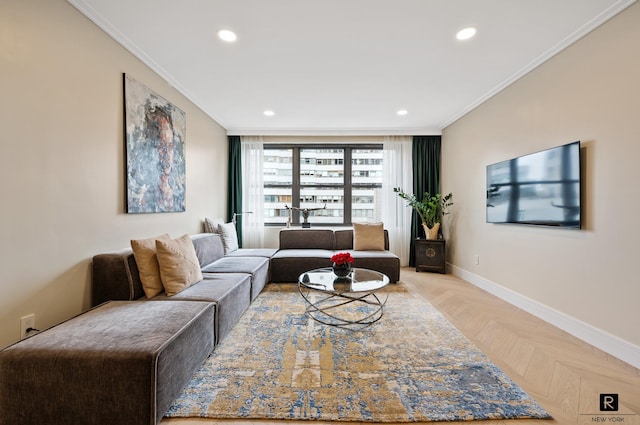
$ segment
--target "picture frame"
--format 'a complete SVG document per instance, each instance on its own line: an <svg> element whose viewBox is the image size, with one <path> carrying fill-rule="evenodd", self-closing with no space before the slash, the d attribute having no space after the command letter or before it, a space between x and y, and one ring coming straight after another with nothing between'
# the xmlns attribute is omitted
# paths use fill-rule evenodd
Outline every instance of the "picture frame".
<svg viewBox="0 0 640 425"><path fill-rule="evenodd" d="M141 83L123 73L126 157L126 212L130 214L184 212L186 208L186 167L185 158L186 114L176 106Z"/></svg>

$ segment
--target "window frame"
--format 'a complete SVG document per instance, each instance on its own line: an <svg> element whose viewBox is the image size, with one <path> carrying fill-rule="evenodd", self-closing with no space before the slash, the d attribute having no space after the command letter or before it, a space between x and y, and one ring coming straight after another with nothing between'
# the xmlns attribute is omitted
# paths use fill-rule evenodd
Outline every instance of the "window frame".
<svg viewBox="0 0 640 425"><path fill-rule="evenodd" d="M303 143L266 143L262 146L264 151L290 149L292 150L292 186L287 185L262 183L264 188L276 188L291 187L291 193L292 201L290 207L299 208L301 188L341 188L343 192L343 223L327 222L313 222L314 226L352 226L353 189L382 188L382 183L352 183L352 177L353 171L352 154L354 150L379 150L383 153L383 143L315 143L311 144ZM305 149L343 149L343 182L339 184L322 183L310 185L301 183L301 161L300 152ZM292 214L291 225L297 226L303 223L299 214ZM265 226L282 226L282 222L269 222L265 216Z"/></svg>

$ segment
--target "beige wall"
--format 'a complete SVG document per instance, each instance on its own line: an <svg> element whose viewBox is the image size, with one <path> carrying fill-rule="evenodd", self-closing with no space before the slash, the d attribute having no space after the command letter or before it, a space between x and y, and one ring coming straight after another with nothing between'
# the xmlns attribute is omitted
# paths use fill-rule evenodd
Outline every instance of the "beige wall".
<svg viewBox="0 0 640 425"><path fill-rule="evenodd" d="M449 259L455 271L476 280L498 285L541 304L598 330L640 347L640 307L640 280L638 274L640 223L640 165L640 7L637 3L621 14L547 62L443 131L443 190L454 192L455 213L450 231ZM576 231L509 225L485 224L485 165L576 140L583 141L584 167L584 230ZM479 255L480 263L475 265L474 255Z"/></svg>
<svg viewBox="0 0 640 425"><path fill-rule="evenodd" d="M2 152L0 156L1 195L0 246L0 286L0 347L19 339L19 317L35 312L37 328L44 328L75 315L88 307L90 298L90 259L93 254L128 246L130 238L149 237L166 231L174 237L200 231L202 217L225 214L227 165L218 160L227 156L226 131L63 0L3 0L0 5L0 121ZM128 215L124 213L125 190L122 73L127 73L185 111L187 118L186 154L187 177L185 213Z"/></svg>

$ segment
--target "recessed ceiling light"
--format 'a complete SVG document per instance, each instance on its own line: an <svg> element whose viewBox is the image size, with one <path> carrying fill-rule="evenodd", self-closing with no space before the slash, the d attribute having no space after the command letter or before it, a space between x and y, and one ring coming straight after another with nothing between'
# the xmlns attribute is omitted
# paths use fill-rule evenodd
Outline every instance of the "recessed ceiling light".
<svg viewBox="0 0 640 425"><path fill-rule="evenodd" d="M397 115L402 116L404 116L408 114L408 110L404 109L401 109L397 111Z"/></svg>
<svg viewBox="0 0 640 425"><path fill-rule="evenodd" d="M266 116L270 117L275 115L275 112L271 110L266 110L262 113Z"/></svg>
<svg viewBox="0 0 640 425"><path fill-rule="evenodd" d="M467 27L457 32L456 37L459 40L467 40L474 37L477 33L477 29L474 27Z"/></svg>
<svg viewBox="0 0 640 425"><path fill-rule="evenodd" d="M234 32L229 30L224 29L217 32L218 36L221 40L228 42L232 42L236 41L237 37L237 36Z"/></svg>

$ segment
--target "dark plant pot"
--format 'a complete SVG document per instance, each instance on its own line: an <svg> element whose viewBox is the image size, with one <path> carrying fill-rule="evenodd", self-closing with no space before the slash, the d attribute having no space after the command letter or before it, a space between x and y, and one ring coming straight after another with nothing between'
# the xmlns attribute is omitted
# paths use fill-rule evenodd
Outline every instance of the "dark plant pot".
<svg viewBox="0 0 640 425"><path fill-rule="evenodd" d="M339 265L335 263L334 262L332 267L334 274L339 277L346 277L351 271L351 265L348 263L344 263Z"/></svg>

